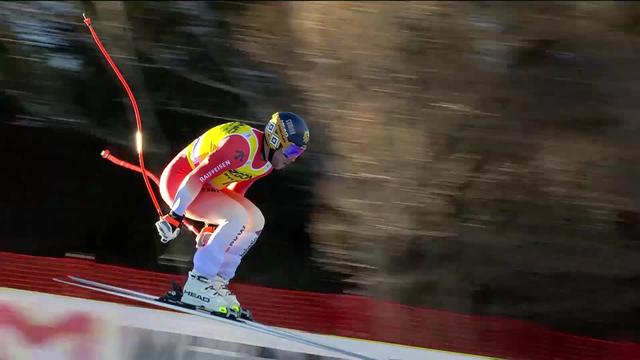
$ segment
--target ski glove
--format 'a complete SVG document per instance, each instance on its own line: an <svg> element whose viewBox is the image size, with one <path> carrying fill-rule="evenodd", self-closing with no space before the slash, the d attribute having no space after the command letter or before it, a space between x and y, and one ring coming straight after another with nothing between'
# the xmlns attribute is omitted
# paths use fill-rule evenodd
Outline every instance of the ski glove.
<svg viewBox="0 0 640 360"><path fill-rule="evenodd" d="M161 217L159 221L155 224L159 234L161 238L161 243L166 243L174 239L179 235L180 231L180 227L182 223L184 216L177 215L172 210L170 213Z"/></svg>

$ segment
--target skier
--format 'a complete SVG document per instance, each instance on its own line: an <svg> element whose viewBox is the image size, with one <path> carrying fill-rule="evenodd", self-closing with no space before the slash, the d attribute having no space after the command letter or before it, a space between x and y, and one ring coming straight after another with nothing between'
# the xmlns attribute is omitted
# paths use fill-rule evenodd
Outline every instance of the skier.
<svg viewBox="0 0 640 360"><path fill-rule="evenodd" d="M160 191L163 199L171 208L169 213L161 217L156 226L162 242L167 243L178 236L182 222L185 217L206 223L196 238L197 249L193 258L193 268L189 273L183 289L182 302L202 307L208 311L225 316L230 312L238 317L246 313L233 293L229 290L228 285L243 257L255 243L263 229L265 221L261 211L243 195L255 181L269 174L273 169L282 169L293 163L306 149L309 139L309 131L304 119L290 112L278 112L272 115L263 132L239 122L228 122L212 128L196 139L174 157L161 174ZM212 225L217 225L214 232Z"/></svg>

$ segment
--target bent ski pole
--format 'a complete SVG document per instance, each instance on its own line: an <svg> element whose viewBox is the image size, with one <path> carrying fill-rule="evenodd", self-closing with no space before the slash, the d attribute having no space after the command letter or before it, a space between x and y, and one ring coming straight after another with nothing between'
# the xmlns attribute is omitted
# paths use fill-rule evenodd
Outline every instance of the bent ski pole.
<svg viewBox="0 0 640 360"><path fill-rule="evenodd" d="M140 172L143 176L144 181L149 194L159 216L163 216L162 210L154 193L149 182L149 177L158 185L157 177L146 170L143 157L142 132L141 118L135 97L124 77L104 47L99 38L92 25L91 19L86 17L83 12L84 22L89 29L95 43L111 67L113 71L120 81L128 96L134 112L137 127L136 138L136 148L138 153L139 163L139 167L125 162L118 159L118 162L112 161L117 164L136 171ZM185 225L196 234L200 232L189 223L185 222ZM106 157L104 150L102 156L109 160L110 153L107 150Z"/></svg>
<svg viewBox="0 0 640 360"><path fill-rule="evenodd" d="M105 159L119 166L141 173L144 171L139 167L124 160L122 160L111 154L109 150L103 150L100 155ZM186 219L182 221L186 227L196 235L200 234L200 229L195 226L190 222ZM145 169L144 174L148 177L159 187L159 181L158 177L149 171Z"/></svg>

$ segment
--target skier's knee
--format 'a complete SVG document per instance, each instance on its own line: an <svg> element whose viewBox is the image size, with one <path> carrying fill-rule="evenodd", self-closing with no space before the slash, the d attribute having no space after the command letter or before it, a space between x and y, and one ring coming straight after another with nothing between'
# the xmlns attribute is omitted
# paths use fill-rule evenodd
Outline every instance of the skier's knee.
<svg viewBox="0 0 640 360"><path fill-rule="evenodd" d="M252 214L251 225L251 231L257 232L262 230L264 228L265 224L265 219L261 211L259 210L258 210Z"/></svg>

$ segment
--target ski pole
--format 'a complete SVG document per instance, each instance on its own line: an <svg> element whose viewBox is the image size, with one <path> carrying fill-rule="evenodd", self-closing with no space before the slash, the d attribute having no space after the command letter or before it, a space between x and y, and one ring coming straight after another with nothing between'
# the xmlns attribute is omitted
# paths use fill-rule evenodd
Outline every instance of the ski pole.
<svg viewBox="0 0 640 360"><path fill-rule="evenodd" d="M136 148L138 153L139 163L139 167L125 162L121 160L114 161L108 157L114 157L107 151L105 156L105 151L102 152L103 157L117 164L136 171L140 172L143 176L146 187L159 217L163 216L161 208L149 182L150 177L158 186L159 184L156 176L147 171L144 164L142 139L143 139L140 113L134 95L124 77L104 47L99 38L92 25L91 19L86 17L83 12L84 22L90 31L94 41L118 78L127 93L133 109L137 127L137 131L135 135L136 139ZM195 227L186 221L185 225L193 232L197 234L200 232Z"/></svg>
<svg viewBox="0 0 640 360"><path fill-rule="evenodd" d="M120 166L140 173L143 173L147 176L159 187L159 181L158 177L149 171L150 170L143 169L126 161L120 159L111 154L110 150L103 150L100 155L105 159L110 161L115 164Z"/></svg>
<svg viewBox="0 0 640 360"><path fill-rule="evenodd" d="M124 160L122 160L113 155L109 150L103 150L100 155L105 159L119 166L141 173L143 173L143 169L139 167ZM197 235L200 233L200 229L199 229L194 225L186 219L182 223L191 231ZM149 171L145 169L144 174L148 177L159 187L159 181L158 177Z"/></svg>

